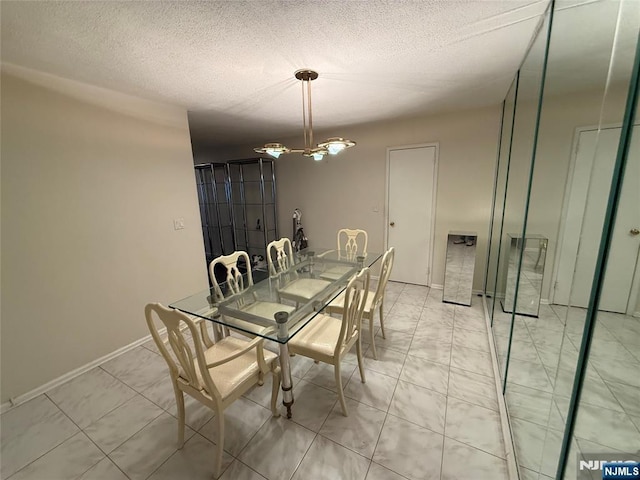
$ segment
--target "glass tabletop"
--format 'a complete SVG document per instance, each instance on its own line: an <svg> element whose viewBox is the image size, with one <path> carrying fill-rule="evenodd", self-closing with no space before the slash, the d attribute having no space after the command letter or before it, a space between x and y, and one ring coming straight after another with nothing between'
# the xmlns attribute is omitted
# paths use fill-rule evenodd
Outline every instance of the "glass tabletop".
<svg viewBox="0 0 640 480"><path fill-rule="evenodd" d="M220 286L225 299L218 299L212 287L180 300L170 303L170 307L175 308L189 314L253 335L259 336L284 344L321 311L345 289L350 278L362 268L372 266L381 258L382 254L369 252L364 255L356 255L340 250L330 249L308 248L294 254L293 266L278 274L272 275L256 269L252 273L252 279L245 273L241 280L240 293L230 294L231 289L224 282ZM288 318L283 327L279 329L274 315L279 312L285 312Z"/></svg>

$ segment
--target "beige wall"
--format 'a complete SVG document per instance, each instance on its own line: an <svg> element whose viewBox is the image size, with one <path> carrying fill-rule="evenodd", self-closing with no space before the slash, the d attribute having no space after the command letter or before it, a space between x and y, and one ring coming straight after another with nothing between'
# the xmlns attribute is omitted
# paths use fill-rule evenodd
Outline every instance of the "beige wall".
<svg viewBox="0 0 640 480"><path fill-rule="evenodd" d="M439 153L434 260L432 282L438 285L443 284L446 237L449 230L476 230L479 236L474 283L474 289L482 289L497 147L501 107L492 107L341 129L337 131L316 131L316 139L339 135L355 140L358 146L319 163L299 155L282 156L276 162L279 228L282 236L292 236L292 211L299 207L303 213L303 224L311 245L334 246L336 231L340 228L363 228L369 232L370 251L380 251L384 248L386 168L388 147L427 143L439 143ZM197 163L255 156L251 149L254 145L222 151L199 150L194 145L194 156ZM277 139L290 146L300 145L301 136L288 139Z"/></svg>
<svg viewBox="0 0 640 480"><path fill-rule="evenodd" d="M143 115L133 116L64 95L9 75L2 74L2 318L1 329L2 365L1 402L22 394L147 335L142 307L149 301L169 302L207 286L203 249L186 112L175 114L171 121L153 121L155 110L144 107ZM185 230L174 231L173 218L184 217Z"/></svg>

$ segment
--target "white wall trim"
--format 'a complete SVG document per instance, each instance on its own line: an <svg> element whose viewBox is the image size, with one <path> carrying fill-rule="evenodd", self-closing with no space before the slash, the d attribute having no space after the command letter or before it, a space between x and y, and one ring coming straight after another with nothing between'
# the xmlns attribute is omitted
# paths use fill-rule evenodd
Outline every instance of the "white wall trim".
<svg viewBox="0 0 640 480"><path fill-rule="evenodd" d="M0 415L46 392L75 378L84 373L143 344L152 339L151 333L147 336L137 340L106 355L90 362L78 368L64 374L26 393L19 395L0 405ZM166 334L166 328L158 329L160 335Z"/></svg>
<svg viewBox="0 0 640 480"><path fill-rule="evenodd" d="M506 404L505 398L502 392L502 387L500 379L500 372L497 358L496 349L492 332L486 297L483 294L482 301L486 325L494 376L494 381L498 402L502 431L505 448L505 457L508 469L508 475L510 480L519 480L518 470L513 440Z"/></svg>
<svg viewBox="0 0 640 480"><path fill-rule="evenodd" d="M437 290L443 290L443 285L437 284L432 284L431 283L430 288Z"/></svg>
<svg viewBox="0 0 640 480"><path fill-rule="evenodd" d="M386 167L385 190L384 232L384 241L385 251L388 250L389 208L390 153L394 150L401 150L418 148L435 147L432 201L431 224L431 229L430 250L428 253L428 265L427 286L433 287L431 283L433 268L433 264L435 245L435 235L437 202L438 177L439 167L439 142L424 143L387 147L386 152Z"/></svg>

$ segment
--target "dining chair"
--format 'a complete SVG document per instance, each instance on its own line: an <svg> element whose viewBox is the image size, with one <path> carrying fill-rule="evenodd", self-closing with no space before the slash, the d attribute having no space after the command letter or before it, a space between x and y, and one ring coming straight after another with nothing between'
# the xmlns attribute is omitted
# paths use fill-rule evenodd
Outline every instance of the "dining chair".
<svg viewBox="0 0 640 480"><path fill-rule="evenodd" d="M340 258L350 262L355 262L358 255L367 255L368 236L366 230L356 229L340 229L337 233L337 248ZM340 278L348 272L351 267L344 265L332 265L320 274L320 278L330 280L336 280Z"/></svg>
<svg viewBox="0 0 640 480"><path fill-rule="evenodd" d="M198 330L196 322L180 311L168 308L158 303L152 303L145 306L145 315L149 330L168 366L178 408L178 449L184 446L185 418L184 393L188 394L215 412L218 430L216 442L217 448L214 473L216 478L220 475L224 443L224 410L255 385L263 385L265 373L271 372L273 376L272 383L271 409L274 417L279 416L276 406L278 391L280 384L280 369L277 359L277 355L263 348L263 339L259 337L249 340L228 336L219 340L210 347L206 347ZM163 341L157 328L155 318L159 319L167 331L167 340ZM194 353L182 330L188 330L193 340ZM202 324L207 320L201 319L198 323Z"/></svg>
<svg viewBox="0 0 640 480"><path fill-rule="evenodd" d="M209 271L216 301L220 302L238 294L237 305L243 311L259 316L273 319L276 313L281 311L292 312L294 307L278 303L262 301L255 301L255 299L245 299L240 294L254 285L249 254L243 251L236 251L231 254L218 257L209 264ZM253 333L258 333L265 328L240 319L234 319L233 323L244 330ZM243 275L239 265L243 266L246 271ZM220 273L216 276L216 272L225 272L224 274ZM228 334L228 330L223 333Z"/></svg>
<svg viewBox="0 0 640 480"><path fill-rule="evenodd" d="M381 264L381 269L377 287L375 291L369 292L363 313L363 319L369 319L370 342L372 347L373 358L377 360L377 353L374 338L373 320L376 310L378 310L381 329L382 337L386 338L384 327L384 299L385 291L393 265L395 248L391 247L383 256ZM327 308L329 314L335 313L339 314L343 314L344 310L344 302L343 293L332 301Z"/></svg>
<svg viewBox="0 0 640 480"><path fill-rule="evenodd" d="M368 236L366 231L361 229L345 229L347 228L338 230L337 237L337 247L339 251L343 251L352 256L363 255L367 253Z"/></svg>
<svg viewBox="0 0 640 480"><path fill-rule="evenodd" d="M271 242L267 245L267 260L270 275L281 279L282 283L278 291L281 296L299 303L304 303L326 289L332 282L326 279L301 277L294 268L295 260L291 241L285 237Z"/></svg>
<svg viewBox="0 0 640 480"><path fill-rule="evenodd" d="M351 278L344 292L343 315L341 319L320 313L290 339L288 344L290 353L297 354L310 358L318 362L323 362L334 366L335 379L340 402L344 416L348 416L348 412L344 397L341 375L341 364L343 359L353 346L356 345L359 370L362 383L366 382L363 364L360 335L362 316L368 293L370 275L369 268L365 268Z"/></svg>

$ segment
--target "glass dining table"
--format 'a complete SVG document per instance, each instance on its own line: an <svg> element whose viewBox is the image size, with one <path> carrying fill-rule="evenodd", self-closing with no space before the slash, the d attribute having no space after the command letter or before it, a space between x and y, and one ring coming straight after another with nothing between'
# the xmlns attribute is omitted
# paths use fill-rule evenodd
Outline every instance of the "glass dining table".
<svg viewBox="0 0 640 480"><path fill-rule="evenodd" d="M382 257L381 253L354 254L343 250L308 248L295 253L290 266L277 274L256 270L237 279L232 285L220 284L222 297L210 288L169 304L173 308L250 336L259 336L278 344L282 379L283 405L287 408L287 417L291 419L292 407L294 402L289 354L287 343L346 288L350 278L363 268L372 266ZM214 327L214 335L219 335L221 330Z"/></svg>

